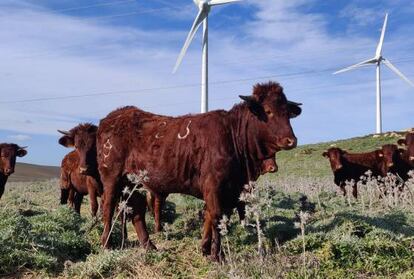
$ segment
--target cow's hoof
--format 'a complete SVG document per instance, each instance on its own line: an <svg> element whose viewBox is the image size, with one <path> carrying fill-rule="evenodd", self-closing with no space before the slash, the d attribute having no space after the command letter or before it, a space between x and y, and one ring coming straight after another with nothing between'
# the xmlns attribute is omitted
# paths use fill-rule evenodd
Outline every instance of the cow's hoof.
<svg viewBox="0 0 414 279"><path fill-rule="evenodd" d="M147 251L154 251L158 249L156 247L150 240L148 241L143 245L144 247Z"/></svg>

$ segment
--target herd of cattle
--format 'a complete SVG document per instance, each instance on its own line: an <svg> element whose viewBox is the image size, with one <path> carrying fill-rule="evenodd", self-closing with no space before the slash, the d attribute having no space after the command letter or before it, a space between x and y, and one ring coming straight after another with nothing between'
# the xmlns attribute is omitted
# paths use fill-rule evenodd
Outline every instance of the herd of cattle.
<svg viewBox="0 0 414 279"><path fill-rule="evenodd" d="M389 174L395 175L399 181L399 189L402 190L406 181L410 178L409 173L414 170L414 133L407 133L404 139L398 140L397 144L388 144L384 145L379 149L365 153L349 153L339 148L333 147L324 152L323 156L329 159L332 171L334 175L334 181L341 189L344 195L346 195L346 187L347 183L351 185L353 189L352 194L356 199L358 194L357 185L363 176L370 172L372 177L376 179L385 177ZM399 145L406 148L399 148Z"/></svg>
<svg viewBox="0 0 414 279"><path fill-rule="evenodd" d="M271 82L254 86L252 95L239 97L244 101L228 111L220 110L198 115L189 115L178 117L169 117L150 113L131 106L117 109L101 120L98 127L92 124L81 124L68 131L58 131L64 135L58 140L61 145L75 149L64 157L61 167L61 204L69 202L76 211L80 213L80 207L84 196L89 194L92 213L95 217L99 208L97 198L101 196L104 229L101 239L103 247L109 246L109 240L115 208L122 198L124 188L135 186L126 176L146 170L149 178L143 185L149 193L146 198L139 192L132 192L127 205L133 209L128 212L141 244L148 249L155 248L148 235L145 219L147 207L152 208L154 215L156 232L161 230L161 210L168 195L172 193L188 194L204 200L205 204L202 243L202 252L213 260L220 260L220 236L218 225L223 214L230 215L235 207L238 211L240 218L244 219L244 205L238 198L248 182L257 180L261 174L278 171L275 155L278 151L296 148L297 142L289 120L301 114L300 104L287 100L282 87L277 83ZM389 172L397 173L402 179L406 179L408 171L414 164L414 134L407 134L406 139L398 141L400 145L407 145L406 149L400 149L395 145L386 145L380 150L362 154L350 154L338 148L332 148L323 154L330 160L336 183L345 191L345 181L352 179L356 180L369 169L376 175L383 175ZM0 198L7 178L14 170L16 156L23 156L27 153L25 149L13 144L0 145L1 157L1 177ZM354 195L356 198L357 192L355 183Z"/></svg>

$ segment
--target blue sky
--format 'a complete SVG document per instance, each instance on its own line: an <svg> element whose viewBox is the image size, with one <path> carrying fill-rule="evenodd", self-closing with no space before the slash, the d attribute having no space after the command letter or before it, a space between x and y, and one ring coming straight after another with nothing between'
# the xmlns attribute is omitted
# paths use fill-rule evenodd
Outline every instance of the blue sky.
<svg viewBox="0 0 414 279"><path fill-rule="evenodd" d="M175 75L171 73L176 59L197 11L196 5L190 0L3 0L0 3L0 93L0 141L29 145L29 154L20 161L40 164L59 165L62 158L69 150L57 145L57 129L69 129L78 123L88 121L96 123L115 108L125 105L135 105L151 112L169 115L178 115L198 112L200 105L201 32L199 31L179 70ZM383 55L393 62L410 79L414 80L414 2L410 0L381 1L377 0L318 1L310 0L246 0L241 3L213 9L210 16L210 109L228 109L238 102L238 95L251 93L252 84L274 79L282 84L289 98L303 103L303 114L292 122L300 144L358 136L373 133L375 126L375 71L372 67L334 76L333 71L374 56L385 12L390 14ZM383 118L384 130L399 130L413 127L413 102L414 90L388 70L383 69ZM73 98L74 95L99 95Z"/></svg>

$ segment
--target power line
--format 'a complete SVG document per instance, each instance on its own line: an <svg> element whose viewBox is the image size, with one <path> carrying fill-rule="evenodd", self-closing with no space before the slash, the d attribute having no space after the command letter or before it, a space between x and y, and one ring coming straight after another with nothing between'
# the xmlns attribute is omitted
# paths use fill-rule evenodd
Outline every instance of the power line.
<svg viewBox="0 0 414 279"><path fill-rule="evenodd" d="M90 97L123 94L127 94L143 92L160 90L175 89L195 87L201 85L198 83L194 83L192 84L187 84L172 86L157 87L141 89L129 90L111 91L95 93L84 94L63 96L45 97L18 100L6 101L0 101L0 104L5 104L26 103L46 101L55 100L63 100ZM239 82L256 80L261 79L265 79L279 77L287 77L306 74L327 72L331 72L335 69L325 69L327 70L317 71L313 70L293 73L279 74L270 75L264 76L260 76L249 78L239 79L225 80L213 82L210 82L210 85L235 83Z"/></svg>
<svg viewBox="0 0 414 279"><path fill-rule="evenodd" d="M97 4L90 5L84 6L75 7L69 8L60 9L52 10L55 12L65 12L72 11L81 10L98 7L109 6L115 5L132 2L136 2L136 0L121 0L119 1L109 2Z"/></svg>
<svg viewBox="0 0 414 279"><path fill-rule="evenodd" d="M28 99L5 101L0 101L0 104L6 104L27 103L48 101L63 100L82 98L90 97L125 94L140 93L155 91L159 91L171 89L178 89L196 87L201 85L198 83L194 83L190 84L186 84L171 86L156 87L140 89L135 89L103 92L84 94L61 96L48 97L44 97ZM249 78L224 80L212 82L208 83L211 85L228 84L249 81L275 78L305 76L305 75L327 73L331 73L337 69L337 67L320 70L309 70L305 71L288 73L274 74L263 76L258 76ZM410 60L397 60L398 63L405 62L414 61L414 59Z"/></svg>

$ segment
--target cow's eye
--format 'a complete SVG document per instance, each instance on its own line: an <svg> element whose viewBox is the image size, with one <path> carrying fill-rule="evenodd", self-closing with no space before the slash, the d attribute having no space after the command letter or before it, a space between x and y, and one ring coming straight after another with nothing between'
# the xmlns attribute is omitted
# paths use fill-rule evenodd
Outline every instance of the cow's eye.
<svg viewBox="0 0 414 279"><path fill-rule="evenodd" d="M270 109L266 109L268 110L265 110L265 112L268 116L272 116L273 114L271 110Z"/></svg>

